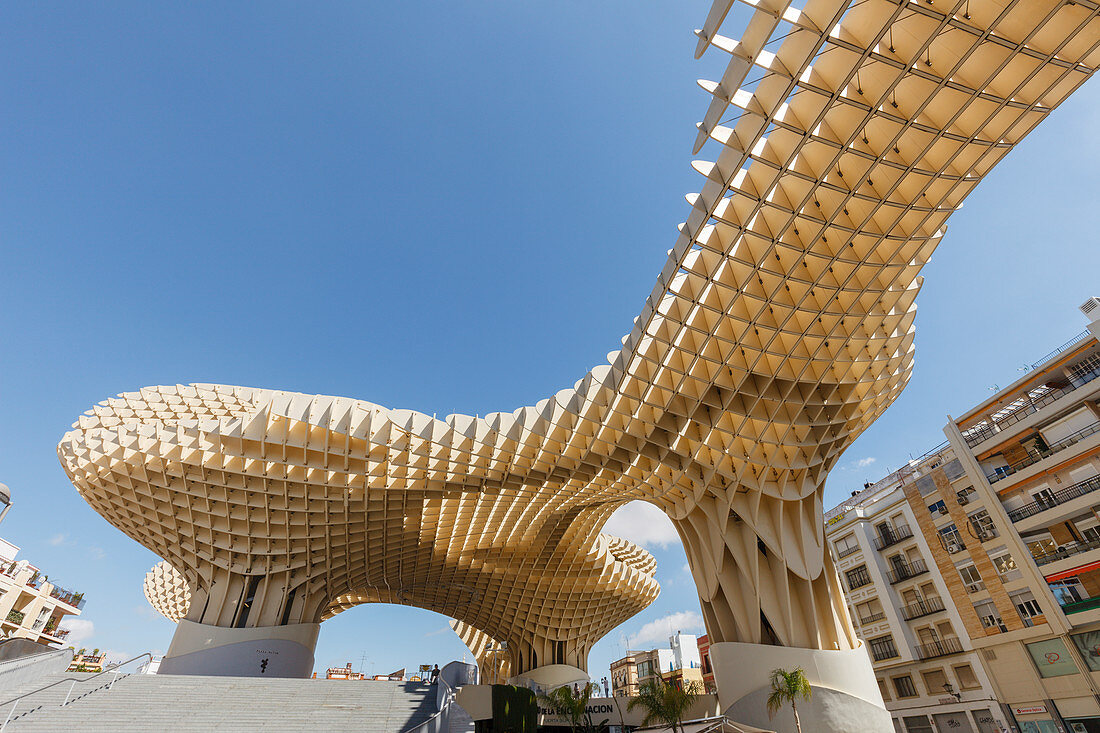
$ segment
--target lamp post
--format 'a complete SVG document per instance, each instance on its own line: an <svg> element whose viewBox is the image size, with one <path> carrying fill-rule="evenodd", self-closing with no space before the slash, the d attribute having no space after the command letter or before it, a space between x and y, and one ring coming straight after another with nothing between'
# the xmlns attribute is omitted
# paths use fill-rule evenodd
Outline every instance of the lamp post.
<svg viewBox="0 0 1100 733"><path fill-rule="evenodd" d="M961 694L955 691L951 683L944 683L943 688L947 693L947 694L954 698L956 702L961 702Z"/></svg>

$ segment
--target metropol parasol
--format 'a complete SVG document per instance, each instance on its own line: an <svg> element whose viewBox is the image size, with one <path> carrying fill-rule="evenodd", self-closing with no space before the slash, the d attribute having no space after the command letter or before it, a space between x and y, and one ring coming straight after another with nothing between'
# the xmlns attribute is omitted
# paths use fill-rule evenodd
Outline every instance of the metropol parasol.
<svg viewBox="0 0 1100 733"><path fill-rule="evenodd" d="M428 608L454 618L464 638L505 642L508 674L544 682L584 668L591 644L657 597L653 558L631 542L600 533L610 514L630 500L648 500L670 515L685 546L709 634L721 704L727 707L761 687L767 671L783 662L804 664L820 684L869 708L882 708L867 656L856 638L823 537L821 491L842 451L898 397L914 367L913 326L921 270L945 233L947 219L998 161L1092 74L1100 59L1098 5L1090 0L810 0L800 9L782 0L747 0L749 22L740 32L724 28L733 0L716 0L700 30L696 55L709 51L729 58L720 80L698 82L710 98L694 144L713 160L692 163L703 179L654 288L619 350L568 388L514 412L435 417L354 399L210 384L151 387L103 401L81 416L57 446L60 460L83 498L112 524L163 558L162 587L186 588L191 598L162 667L162 672L254 674L256 653L274 655L268 674L307 675L320 622L358 603L389 602Z"/></svg>

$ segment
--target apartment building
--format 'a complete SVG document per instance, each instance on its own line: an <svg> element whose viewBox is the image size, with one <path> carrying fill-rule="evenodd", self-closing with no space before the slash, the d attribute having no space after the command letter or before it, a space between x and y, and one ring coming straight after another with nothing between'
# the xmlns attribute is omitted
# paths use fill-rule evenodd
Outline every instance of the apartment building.
<svg viewBox="0 0 1100 733"><path fill-rule="evenodd" d="M859 492L826 515L826 532L850 602L856 629L868 645L889 708L900 731L996 731L998 725L1022 733L1096 733L1100 727L1100 487L1100 300L1092 299L1080 309L1092 320L1089 329L1029 366L1023 377L944 427L947 441L893 474ZM924 677L935 661L946 680ZM964 707L970 720L941 717ZM936 698L937 684L946 694Z"/></svg>
<svg viewBox="0 0 1100 733"><path fill-rule="evenodd" d="M20 548L0 538L0 638L21 637L44 644L61 644L70 632L59 627L63 617L79 615L84 605L83 594L69 590L49 581L48 576L35 566L24 560L16 559Z"/></svg>
<svg viewBox="0 0 1100 733"><path fill-rule="evenodd" d="M659 679L679 684L693 683L702 688L704 683L697 638L693 635L677 633L669 637L669 647L643 651L632 651L626 656L614 662L610 665L613 695L635 696L642 686Z"/></svg>
<svg viewBox="0 0 1100 733"><path fill-rule="evenodd" d="M709 636L705 634L698 637L697 642L701 670L704 689L706 693L716 693L716 686L712 667L710 661L710 645Z"/></svg>

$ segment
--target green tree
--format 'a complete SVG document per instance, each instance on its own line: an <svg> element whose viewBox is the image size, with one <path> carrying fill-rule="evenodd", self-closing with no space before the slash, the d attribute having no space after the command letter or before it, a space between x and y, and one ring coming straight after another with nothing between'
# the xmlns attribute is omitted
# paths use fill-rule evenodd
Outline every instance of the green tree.
<svg viewBox="0 0 1100 733"><path fill-rule="evenodd" d="M772 691L767 700L766 704L770 718L788 703L792 706L795 722L798 733L802 731L796 703L798 698L811 699L812 693L811 686L802 668L800 667L791 671L775 668L771 673L771 685Z"/></svg>
<svg viewBox="0 0 1100 733"><path fill-rule="evenodd" d="M581 731L588 733L595 733L607 725L607 719L598 724L593 724L591 714L588 710L588 704L593 693L598 687L589 681L575 695L570 685L564 685L555 689L548 693L542 693L538 694L538 700L555 714L568 720L570 729L574 733Z"/></svg>
<svg viewBox="0 0 1100 733"><path fill-rule="evenodd" d="M628 711L640 706L646 714L642 724L649 725L656 720L671 727L673 733L677 733L682 730L683 717L700 694L698 683L685 680L683 688L661 678L650 680L640 687L638 696L629 700Z"/></svg>

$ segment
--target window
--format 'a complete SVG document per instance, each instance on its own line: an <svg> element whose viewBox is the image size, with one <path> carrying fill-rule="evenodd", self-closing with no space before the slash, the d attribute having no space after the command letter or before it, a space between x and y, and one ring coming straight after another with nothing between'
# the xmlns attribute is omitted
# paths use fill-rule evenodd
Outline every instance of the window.
<svg viewBox="0 0 1100 733"><path fill-rule="evenodd" d="M998 628L1002 631L1007 631L999 611L991 600L987 600L975 605L975 610L984 628Z"/></svg>
<svg viewBox="0 0 1100 733"><path fill-rule="evenodd" d="M856 616L861 624L867 624L879 621L885 618L881 604L876 598L867 602L861 603L856 606Z"/></svg>
<svg viewBox="0 0 1100 733"><path fill-rule="evenodd" d="M1041 677L1048 678L1079 673L1062 639L1057 637L1048 640L1026 644L1029 653Z"/></svg>
<svg viewBox="0 0 1100 733"><path fill-rule="evenodd" d="M928 507L931 514L935 515L940 514L948 514L945 502L942 500L936 502Z"/></svg>
<svg viewBox="0 0 1100 733"><path fill-rule="evenodd" d="M875 661L880 661L891 658L897 657L898 653L891 635L887 635L868 640L869 645L872 656Z"/></svg>
<svg viewBox="0 0 1100 733"><path fill-rule="evenodd" d="M944 687L947 683L947 677L945 673L941 668L933 670L922 672L922 675L925 687L930 696L934 696L941 695L945 692Z"/></svg>
<svg viewBox="0 0 1100 733"><path fill-rule="evenodd" d="M885 682L881 679L876 679L877 683L880 690L880 693L884 700L884 701L888 701L891 699L889 694L889 690Z"/></svg>
<svg viewBox="0 0 1100 733"><path fill-rule="evenodd" d="M1025 624L1030 626L1029 620L1034 617L1043 615L1043 611L1030 591L1023 591L1009 596L1020 616L1025 622Z"/></svg>
<svg viewBox="0 0 1100 733"><path fill-rule="evenodd" d="M977 539L984 541L998 536L998 532L990 515L987 510L982 509L968 516Z"/></svg>
<svg viewBox="0 0 1100 733"><path fill-rule="evenodd" d="M979 573L974 565L968 565L958 568L959 574L968 591L975 592L984 588L981 577Z"/></svg>
<svg viewBox="0 0 1100 733"><path fill-rule="evenodd" d="M1100 353L1095 353L1090 355L1081 361L1068 367L1067 371L1070 378L1078 386L1077 382L1083 382L1094 373L1100 370Z"/></svg>
<svg viewBox="0 0 1100 733"><path fill-rule="evenodd" d="M970 664L958 665L960 666L952 667L961 689L965 690L978 688L981 686Z"/></svg>
<svg viewBox="0 0 1100 733"><path fill-rule="evenodd" d="M1091 526L1079 530L1085 542L1092 544L1100 543L1100 526Z"/></svg>
<svg viewBox="0 0 1100 733"><path fill-rule="evenodd" d="M999 575L1004 575L1012 571L1017 570L1017 566L1011 554L1005 554L991 559L996 571Z"/></svg>
<svg viewBox="0 0 1100 733"><path fill-rule="evenodd" d="M955 524L952 523L939 530L939 535L945 549L950 553L958 552L966 546Z"/></svg>
<svg viewBox="0 0 1100 733"><path fill-rule="evenodd" d="M834 543L838 558L843 558L859 550L858 542L853 533L841 538Z"/></svg>
<svg viewBox="0 0 1100 733"><path fill-rule="evenodd" d="M894 687L898 698L917 697L917 692L910 676L905 676L893 678Z"/></svg>
<svg viewBox="0 0 1100 733"><path fill-rule="evenodd" d="M921 716L916 716L904 717L903 720L905 727L906 733L936 733L927 716Z"/></svg>
<svg viewBox="0 0 1100 733"><path fill-rule="evenodd" d="M861 565L856 568L846 572L847 582L850 590L854 590L857 588L870 584L871 580L868 573L865 565Z"/></svg>

